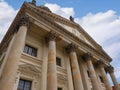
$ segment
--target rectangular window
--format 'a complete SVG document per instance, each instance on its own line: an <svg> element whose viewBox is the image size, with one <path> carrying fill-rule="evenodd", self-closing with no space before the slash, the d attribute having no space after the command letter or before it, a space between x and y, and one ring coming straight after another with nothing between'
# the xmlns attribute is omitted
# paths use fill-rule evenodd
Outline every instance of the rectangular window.
<svg viewBox="0 0 120 90"><path fill-rule="evenodd" d="M56 65L61 66L62 66L61 62L61 58L57 57L56 58Z"/></svg>
<svg viewBox="0 0 120 90"><path fill-rule="evenodd" d="M99 77L101 82L104 83L103 80L103 79L100 75Z"/></svg>
<svg viewBox="0 0 120 90"><path fill-rule="evenodd" d="M20 79L19 81L18 88L17 90L31 90L31 86L32 82L30 81Z"/></svg>
<svg viewBox="0 0 120 90"><path fill-rule="evenodd" d="M60 88L59 86L57 90L62 90L61 86Z"/></svg>
<svg viewBox="0 0 120 90"><path fill-rule="evenodd" d="M90 74L88 70L87 71L88 77L90 77Z"/></svg>
<svg viewBox="0 0 120 90"><path fill-rule="evenodd" d="M36 57L37 55L37 49L28 45L25 45L23 53L24 52L28 54Z"/></svg>

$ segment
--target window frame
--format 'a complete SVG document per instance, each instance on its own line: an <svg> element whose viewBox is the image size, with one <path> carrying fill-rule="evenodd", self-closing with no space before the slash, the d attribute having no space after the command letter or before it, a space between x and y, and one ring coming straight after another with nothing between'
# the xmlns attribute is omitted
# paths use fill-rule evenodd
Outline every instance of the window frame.
<svg viewBox="0 0 120 90"><path fill-rule="evenodd" d="M103 76L99 76L99 78L102 84L103 82L104 84L104 81L102 77Z"/></svg>
<svg viewBox="0 0 120 90"><path fill-rule="evenodd" d="M63 88L61 87L57 87L57 90L63 90Z"/></svg>
<svg viewBox="0 0 120 90"><path fill-rule="evenodd" d="M60 57L56 57L56 65L60 67L62 67L62 61Z"/></svg>
<svg viewBox="0 0 120 90"><path fill-rule="evenodd" d="M23 79L19 79L19 81L18 85L17 90L19 90L20 80L23 81L23 86L22 90L26 89L24 88L29 86L27 84L29 81L30 85L29 90L33 89L32 88L32 81Z"/></svg>
<svg viewBox="0 0 120 90"><path fill-rule="evenodd" d="M37 48L32 46L28 44L25 44L23 52L27 54L32 56L37 57L38 49Z"/></svg>

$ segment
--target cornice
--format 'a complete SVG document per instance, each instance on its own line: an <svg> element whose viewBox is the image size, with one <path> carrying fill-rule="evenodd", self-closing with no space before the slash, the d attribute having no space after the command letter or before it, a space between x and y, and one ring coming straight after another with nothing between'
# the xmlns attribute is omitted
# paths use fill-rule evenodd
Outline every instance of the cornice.
<svg viewBox="0 0 120 90"><path fill-rule="evenodd" d="M71 21L70 20L60 16L54 13L50 12L47 11L43 9L38 6L35 6L30 4L26 2L23 4L28 8L36 10L40 13L42 14L40 15L43 15L47 17L55 20L56 21L60 22L69 26L70 26L74 27L79 28L79 24L76 23Z"/></svg>

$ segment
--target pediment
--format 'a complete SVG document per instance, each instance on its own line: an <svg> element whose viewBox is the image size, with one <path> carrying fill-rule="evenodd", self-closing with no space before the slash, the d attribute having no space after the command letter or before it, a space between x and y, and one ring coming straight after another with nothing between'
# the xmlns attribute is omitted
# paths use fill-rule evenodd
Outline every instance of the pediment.
<svg viewBox="0 0 120 90"><path fill-rule="evenodd" d="M83 41L94 48L96 48L96 46L92 44L93 43L89 40L88 39L86 36L85 34L84 36L84 34L80 32L79 28L77 28L63 24L59 22L56 22L56 24L60 25L60 26L68 31Z"/></svg>
<svg viewBox="0 0 120 90"><path fill-rule="evenodd" d="M21 64L20 66L19 64L19 69L23 71L33 72L36 73L40 73L39 67L38 69L36 66L35 66L31 64Z"/></svg>

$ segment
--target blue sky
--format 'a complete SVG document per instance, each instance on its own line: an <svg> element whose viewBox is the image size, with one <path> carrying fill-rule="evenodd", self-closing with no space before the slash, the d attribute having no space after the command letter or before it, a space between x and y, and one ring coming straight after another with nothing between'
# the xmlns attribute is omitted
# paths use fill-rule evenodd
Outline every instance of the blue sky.
<svg viewBox="0 0 120 90"><path fill-rule="evenodd" d="M75 19L75 21L81 25L97 42L98 43L102 46L105 51L111 56L113 60L111 63L115 68L115 74L120 84L120 81L120 41L120 5L120 0L37 0L37 5L44 5L50 8L51 11L64 17L68 19L71 14ZM0 0L0 42L3 37L13 19L24 1L24 0L4 0ZM30 2L30 0L25 0L26 1Z"/></svg>

